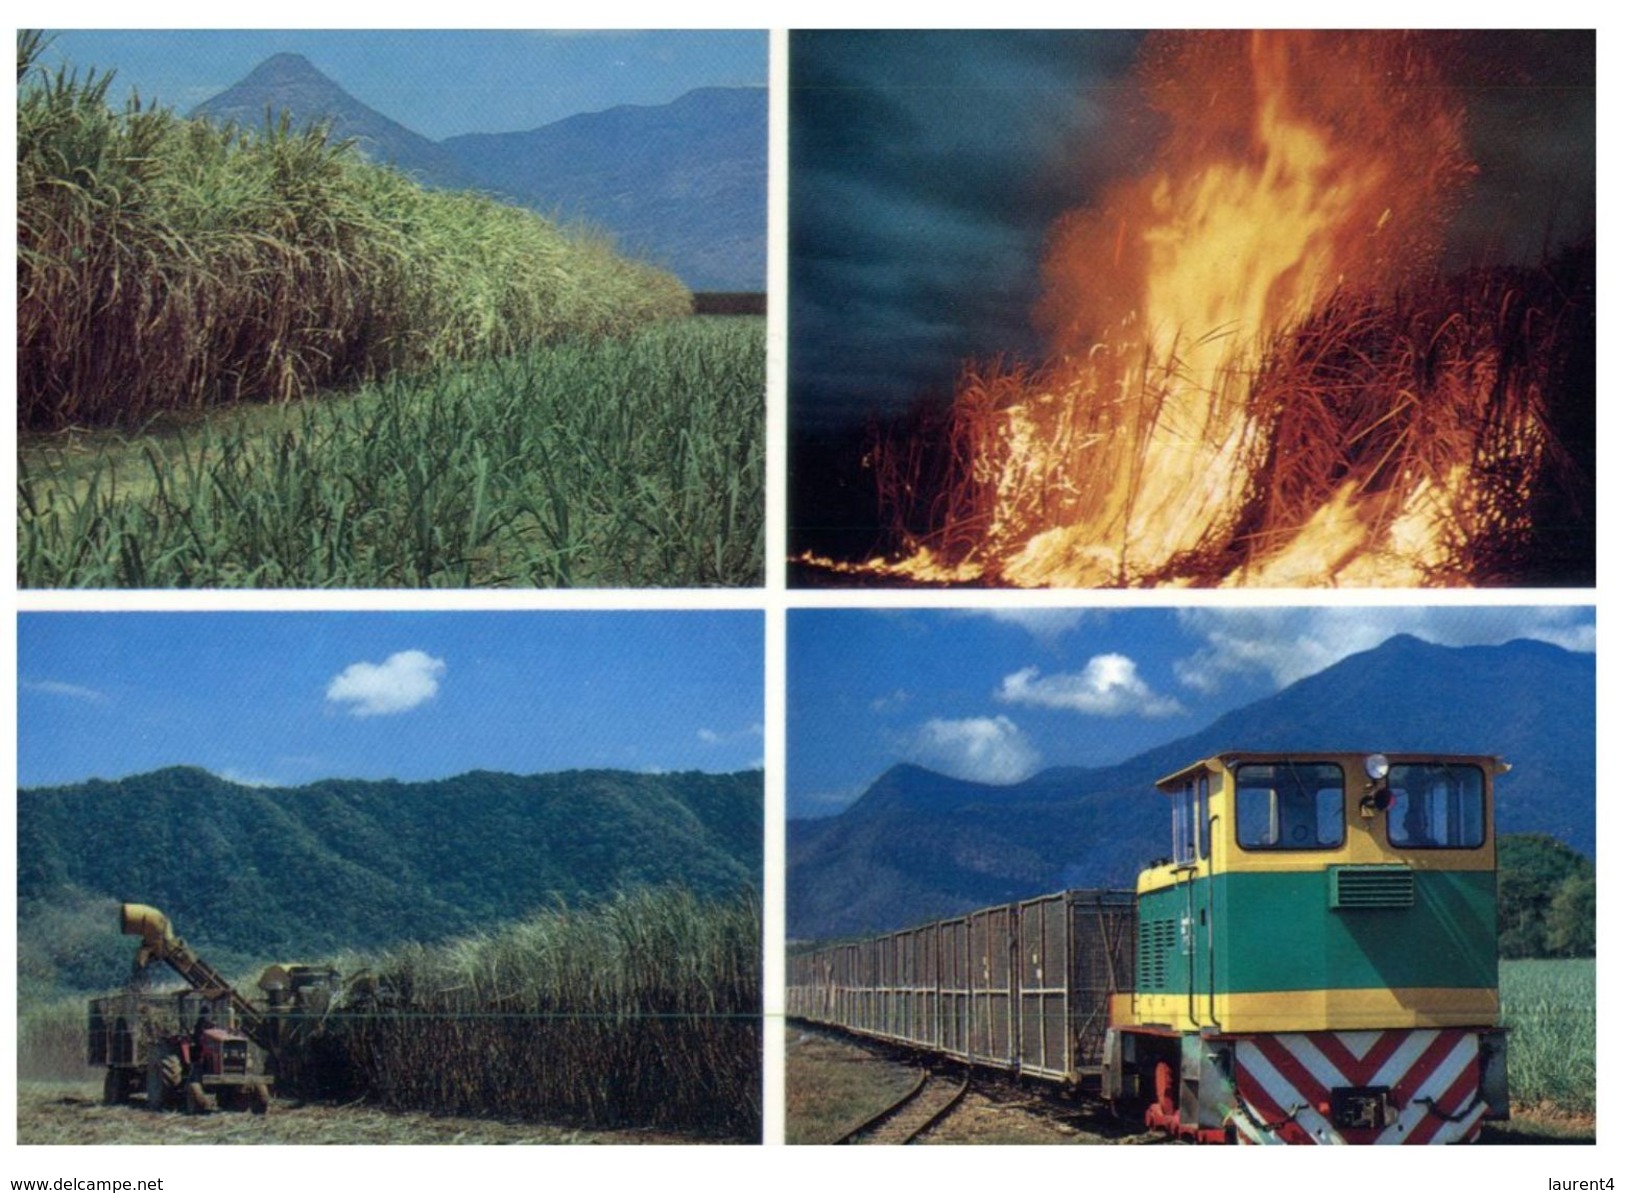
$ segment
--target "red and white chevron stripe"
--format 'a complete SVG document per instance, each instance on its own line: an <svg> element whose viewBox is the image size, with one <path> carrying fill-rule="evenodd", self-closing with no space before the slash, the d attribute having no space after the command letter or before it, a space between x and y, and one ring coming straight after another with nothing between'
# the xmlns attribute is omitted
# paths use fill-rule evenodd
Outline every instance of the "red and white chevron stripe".
<svg viewBox="0 0 1625 1193"><path fill-rule="evenodd" d="M1234 1081L1239 1104L1234 1119L1238 1139L1252 1143L1409 1144L1464 1142L1476 1137L1487 1106L1479 1096L1479 1037L1474 1031L1457 1029L1404 1029L1380 1031L1332 1031L1251 1036L1235 1042ZM1380 1129L1336 1128L1331 1121L1332 1090L1337 1087L1387 1087L1390 1120Z"/></svg>

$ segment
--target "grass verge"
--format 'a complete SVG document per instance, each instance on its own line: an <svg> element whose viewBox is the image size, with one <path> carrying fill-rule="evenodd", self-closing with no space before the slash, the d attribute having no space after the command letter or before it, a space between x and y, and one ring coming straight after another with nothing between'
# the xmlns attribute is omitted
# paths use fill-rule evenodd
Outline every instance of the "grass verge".
<svg viewBox="0 0 1625 1193"><path fill-rule="evenodd" d="M156 425L148 433L36 438L24 444L19 463L18 583L24 587L166 588L235 587L715 586L760 584L763 575L765 331L762 319L716 317L662 323L622 339L585 341L373 383L353 397L226 412Z"/></svg>
<svg viewBox="0 0 1625 1193"><path fill-rule="evenodd" d="M1502 1022L1508 1027L1508 1077L1512 1099L1534 1119L1560 1119L1571 1115L1594 1116L1596 1111L1596 965L1594 959L1501 961Z"/></svg>
<svg viewBox="0 0 1625 1193"><path fill-rule="evenodd" d="M100 1104L100 1077L93 1080L51 1083L25 1082L18 1087L18 1143L51 1145L179 1145L183 1144L392 1145L449 1144L520 1145L549 1144L683 1144L693 1140L678 1133L630 1130L596 1131L531 1123L384 1110L364 1105L340 1106L276 1102L269 1116L225 1112L203 1117L171 1113L155 1115L138 1105L108 1106Z"/></svg>

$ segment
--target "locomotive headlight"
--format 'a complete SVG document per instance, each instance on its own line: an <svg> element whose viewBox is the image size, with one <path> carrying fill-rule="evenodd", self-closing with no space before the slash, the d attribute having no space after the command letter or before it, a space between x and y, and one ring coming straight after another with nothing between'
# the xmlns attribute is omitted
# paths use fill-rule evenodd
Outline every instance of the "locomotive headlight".
<svg viewBox="0 0 1625 1193"><path fill-rule="evenodd" d="M1379 753L1365 756L1364 769L1370 781L1367 786L1367 792L1360 801L1359 810L1362 818L1371 819L1379 812L1386 811L1391 804L1393 797L1385 782L1391 768L1385 755Z"/></svg>

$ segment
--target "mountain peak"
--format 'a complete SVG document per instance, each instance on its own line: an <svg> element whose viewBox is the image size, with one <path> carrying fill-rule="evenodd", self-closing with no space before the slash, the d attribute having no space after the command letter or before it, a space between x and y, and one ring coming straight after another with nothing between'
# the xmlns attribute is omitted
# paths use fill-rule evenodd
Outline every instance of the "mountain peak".
<svg viewBox="0 0 1625 1193"><path fill-rule="evenodd" d="M350 140L368 159L396 166L423 181L438 185L460 186L466 184L454 161L438 145L381 114L354 97L300 54L282 51L264 60L239 82L194 108L191 116L248 128L260 127L267 118L285 115L296 130L323 124L335 140Z"/></svg>
<svg viewBox="0 0 1625 1193"><path fill-rule="evenodd" d="M909 762L898 762L889 767L876 781L876 783L901 783L924 779L925 780L942 777L925 767Z"/></svg>
<svg viewBox="0 0 1625 1193"><path fill-rule="evenodd" d="M331 84L331 80L301 54L290 52L279 52L268 57L258 65L242 80L243 84L287 83L318 80Z"/></svg>
<svg viewBox="0 0 1625 1193"><path fill-rule="evenodd" d="M272 69L302 69L314 71L315 69L306 57L296 52L283 51L272 54L261 62L256 71Z"/></svg>
<svg viewBox="0 0 1625 1193"><path fill-rule="evenodd" d="M322 119L370 124L387 120L347 94L344 89L300 54L282 51L264 60L239 81L196 107L190 115L253 125L264 119L266 112L286 111L299 126Z"/></svg>

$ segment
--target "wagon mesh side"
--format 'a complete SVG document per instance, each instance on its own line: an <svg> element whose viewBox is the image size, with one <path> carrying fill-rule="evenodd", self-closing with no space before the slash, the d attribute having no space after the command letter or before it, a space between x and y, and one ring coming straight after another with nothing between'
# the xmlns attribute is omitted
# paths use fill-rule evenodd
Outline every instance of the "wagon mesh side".
<svg viewBox="0 0 1625 1193"><path fill-rule="evenodd" d="M787 1004L790 1015L989 1066L1060 1081L1074 1081L1099 1072L1112 992L1130 989L1133 967L1134 895L1127 891L1066 891L1019 903L1003 904L864 941L833 946L789 958Z"/></svg>

